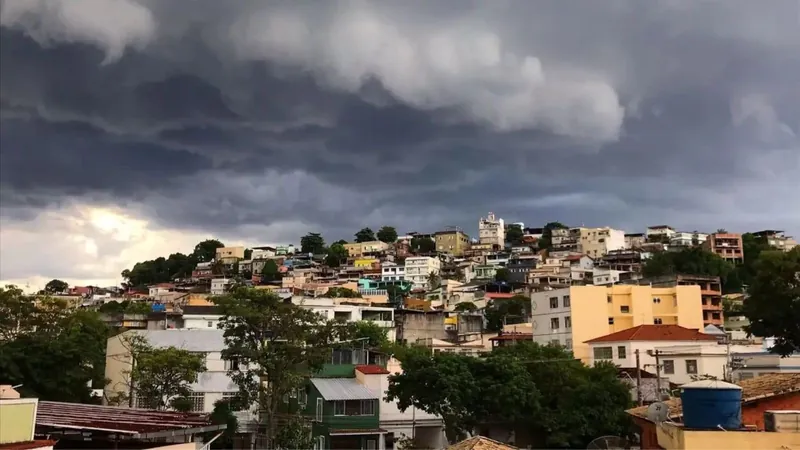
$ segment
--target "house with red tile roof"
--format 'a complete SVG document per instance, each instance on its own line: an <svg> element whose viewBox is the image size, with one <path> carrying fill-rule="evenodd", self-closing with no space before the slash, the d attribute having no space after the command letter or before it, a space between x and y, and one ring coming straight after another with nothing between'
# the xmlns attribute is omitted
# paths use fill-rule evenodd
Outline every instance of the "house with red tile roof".
<svg viewBox="0 0 800 450"><path fill-rule="evenodd" d="M641 325L585 341L590 347L590 365L604 360L623 368L636 369L636 354L639 354L640 369L656 373L656 352L658 352L661 376L673 383L682 384L690 381L694 378L704 375L722 378L724 374L725 359L724 346L719 345L715 336L703 333L697 329L692 329L676 325Z"/></svg>

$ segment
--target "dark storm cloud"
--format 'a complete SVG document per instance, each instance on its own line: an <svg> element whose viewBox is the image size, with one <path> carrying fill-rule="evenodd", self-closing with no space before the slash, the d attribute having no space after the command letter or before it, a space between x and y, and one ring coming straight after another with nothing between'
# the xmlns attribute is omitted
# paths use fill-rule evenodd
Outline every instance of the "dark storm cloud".
<svg viewBox="0 0 800 450"><path fill-rule="evenodd" d="M163 224L214 231L292 221L323 228L343 237L360 224L394 223L400 228L431 229L446 225L472 227L479 214L491 209L509 220L640 227L649 222L668 222L683 227L712 229L756 224L800 230L798 211L800 160L800 39L796 1L758 2L619 1L593 2L421 2L412 7L393 2L333 2L328 9L293 2L241 2L222 8L214 2L197 1L189 12L169 2L108 0L105 13L122 10L112 27L102 14L65 2L51 9L5 0L0 34L0 105L2 109L0 181L4 206L30 203L36 210L60 199L105 196L132 203ZM747 208L724 200L726 194L761 198L757 220Z"/></svg>

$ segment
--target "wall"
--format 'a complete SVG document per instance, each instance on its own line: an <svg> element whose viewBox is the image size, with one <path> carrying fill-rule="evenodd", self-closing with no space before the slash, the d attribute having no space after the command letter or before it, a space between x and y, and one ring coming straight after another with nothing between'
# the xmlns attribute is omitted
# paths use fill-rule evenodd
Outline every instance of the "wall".
<svg viewBox="0 0 800 450"><path fill-rule="evenodd" d="M448 336L444 328L444 323L445 313L436 312L426 313L406 310L396 312L396 317L401 325L397 331L398 339L404 340L409 344L415 343L417 339L424 338L433 338L445 340Z"/></svg>
<svg viewBox="0 0 800 450"><path fill-rule="evenodd" d="M0 400L0 445L5 444L32 441L34 436L35 425L38 403L38 399L30 399L22 398L20 399L6 399Z"/></svg>
<svg viewBox="0 0 800 450"><path fill-rule="evenodd" d="M756 425L759 430L764 430L764 412L774 410L796 410L800 409L800 392L788 393L790 394L781 395L750 402L744 405L742 411L742 420L744 425Z"/></svg>
<svg viewBox="0 0 800 450"><path fill-rule="evenodd" d="M104 388L104 393L103 404L107 405L109 399L120 393L124 393L127 395L130 391L124 372L131 370L131 357L130 353L123 343L123 338L131 332L125 332L112 337L107 340L105 378L109 380L108 384Z"/></svg>
<svg viewBox="0 0 800 450"><path fill-rule="evenodd" d="M665 423L656 428L659 444L666 449L680 449L695 450L718 449L779 450L791 449L800 447L800 433L774 433L707 431L688 431L672 424Z"/></svg>

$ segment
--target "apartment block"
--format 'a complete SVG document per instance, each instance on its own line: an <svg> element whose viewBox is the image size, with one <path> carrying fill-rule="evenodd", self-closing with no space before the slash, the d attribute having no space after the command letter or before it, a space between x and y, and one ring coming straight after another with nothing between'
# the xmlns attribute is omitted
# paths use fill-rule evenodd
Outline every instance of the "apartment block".
<svg viewBox="0 0 800 450"><path fill-rule="evenodd" d="M730 262L739 263L743 262L743 247L741 234L733 233L715 233L710 235L703 245L707 249Z"/></svg>
<svg viewBox="0 0 800 450"><path fill-rule="evenodd" d="M390 245L381 241L366 241L368 242L354 243L348 243L343 245L348 252L348 257L352 259L361 259L367 257L378 256L390 249Z"/></svg>
<svg viewBox="0 0 800 450"><path fill-rule="evenodd" d="M578 252L583 253L593 258L600 258L611 251L618 250L625 248L625 231L604 227L602 228L579 228L579 233L580 237L577 243L577 248Z"/></svg>
<svg viewBox="0 0 800 450"><path fill-rule="evenodd" d="M637 249L641 247L646 241L646 237L644 233L630 233L624 235L625 247L627 249Z"/></svg>
<svg viewBox="0 0 800 450"><path fill-rule="evenodd" d="M657 225L648 227L645 234L647 242L657 242L668 243L673 235L677 232L673 227L666 225Z"/></svg>
<svg viewBox="0 0 800 450"><path fill-rule="evenodd" d="M644 324L658 324L679 325L686 328L699 329L703 328L700 287L695 285L659 288L648 286L615 285L610 287L600 286L573 286L562 289L532 293L532 324L534 341L544 344L553 343L572 349L575 356L588 364L591 357L587 341L598 337Z"/></svg>
<svg viewBox="0 0 800 450"><path fill-rule="evenodd" d="M216 249L215 258L217 261L221 261L228 264L244 259L245 253L245 247L241 246L237 246L235 247L221 247Z"/></svg>
<svg viewBox="0 0 800 450"><path fill-rule="evenodd" d="M449 230L437 232L434 237L437 252L442 253L447 253L457 257L462 256L470 247L470 243L469 236L461 230L453 229L455 230Z"/></svg>
<svg viewBox="0 0 800 450"><path fill-rule="evenodd" d="M405 279L405 266L401 265L391 262L385 262L381 264L381 281L401 281Z"/></svg>
<svg viewBox="0 0 800 450"><path fill-rule="evenodd" d="M670 275L659 277L646 278L632 281L631 283L656 287L668 287L692 285L696 285L700 287L702 316L704 326L710 325L723 326L725 319L723 311L721 281L719 277L709 276L679 274L681 275Z"/></svg>
<svg viewBox="0 0 800 450"><path fill-rule="evenodd" d="M796 240L790 236L786 236L783 231L777 230L765 230L752 234L757 238L764 239L770 246L785 252L790 251L798 245Z"/></svg>
<svg viewBox="0 0 800 450"><path fill-rule="evenodd" d="M427 288L430 273L439 274L441 267L441 262L438 258L428 257L410 257L405 259L405 280L412 282L412 288Z"/></svg>
<svg viewBox="0 0 800 450"><path fill-rule="evenodd" d="M481 217L478 224L479 236L479 242L482 244L488 244L497 245L501 247L505 246L505 228L503 219L495 217L494 213L489 212L487 217Z"/></svg>

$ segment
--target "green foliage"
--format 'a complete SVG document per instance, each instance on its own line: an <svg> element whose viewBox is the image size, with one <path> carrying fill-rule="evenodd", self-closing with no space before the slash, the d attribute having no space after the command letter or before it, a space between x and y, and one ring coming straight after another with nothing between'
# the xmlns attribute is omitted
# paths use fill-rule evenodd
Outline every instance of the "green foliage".
<svg viewBox="0 0 800 450"><path fill-rule="evenodd" d="M550 222L545 225L543 229L542 236L537 243L539 249L547 249L549 250L552 246L552 229L565 229L569 227L559 222Z"/></svg>
<svg viewBox="0 0 800 450"><path fill-rule="evenodd" d="M30 297L14 286L10 285L0 289L0 377L4 383L23 385L18 389L23 397L38 397L42 400L89 403L96 400L91 397L90 382L93 387L102 388L105 383L104 377L106 342L110 331L95 311L69 308L65 302L47 297Z"/></svg>
<svg viewBox="0 0 800 450"><path fill-rule="evenodd" d="M431 272L428 276L428 289L431 290L435 289L441 285L441 276L437 273Z"/></svg>
<svg viewBox="0 0 800 450"><path fill-rule="evenodd" d="M129 379L133 381L133 386L138 398L147 399L148 404L155 409L165 409L169 406L179 410L186 408L186 401L191 393L190 385L196 382L199 375L206 371L204 354L193 353L186 350L173 347L161 348L154 348L148 345L142 340L135 346L134 353L135 364L129 373ZM191 403L187 406L191 409Z"/></svg>
<svg viewBox="0 0 800 450"><path fill-rule="evenodd" d="M375 234L371 228L365 227L357 232L354 236L355 236L355 242L359 243L366 242L375 241L376 239Z"/></svg>
<svg viewBox="0 0 800 450"><path fill-rule="evenodd" d="M201 242L196 245L191 256L195 264L199 262L209 262L215 259L216 255L216 250L226 246L218 240L213 239L209 239Z"/></svg>
<svg viewBox="0 0 800 450"><path fill-rule="evenodd" d="M262 269L261 274L261 279L262 283L270 282L279 280L281 277L277 263L274 260L270 259L264 262L265 263Z"/></svg>
<svg viewBox="0 0 800 450"><path fill-rule="evenodd" d="M398 234L395 228L390 226L384 226L379 229L376 236L379 240L385 243L390 244L396 242L398 237Z"/></svg>
<svg viewBox="0 0 800 450"><path fill-rule="evenodd" d="M133 268L124 270L121 274L125 280L125 284L132 287L141 287L153 284L169 282L177 278L189 278L198 262L211 262L215 257L217 248L225 247L220 241L211 239L200 242L196 245L191 255L180 253L171 254L168 258L161 257L151 260L135 263Z"/></svg>
<svg viewBox="0 0 800 450"><path fill-rule="evenodd" d="M533 432L535 448L584 448L595 437L605 435L626 435L630 430L630 422L624 410L631 406L629 388L617 378L617 369L611 365L588 367L573 358L569 352L559 347L542 346L526 342L496 350L488 355L479 358L452 353L440 353L432 356L428 353L412 352L402 358L403 373L390 376L387 397L390 401L397 401L401 411L413 406L442 417L450 441L458 440L484 423L501 423Z"/></svg>
<svg viewBox="0 0 800 450"><path fill-rule="evenodd" d="M308 373L318 371L329 358L333 343L341 337L342 327L326 321L316 313L293 304L283 302L275 293L264 290L241 287L236 287L226 295L213 298L223 314L219 326L223 330L226 347L222 352L222 358L238 362L227 372L238 387L238 401L244 409L256 404L267 422L267 443L268 449L275 438L277 429L276 416L283 395L302 386ZM270 380L266 384L260 380Z"/></svg>
<svg viewBox="0 0 800 450"><path fill-rule="evenodd" d="M348 251L342 243L337 242L337 243L332 244L328 250L325 260L325 264L329 267L338 267L348 259L349 255Z"/></svg>
<svg viewBox="0 0 800 450"><path fill-rule="evenodd" d="M645 277L653 277L669 275L684 274L707 276L716 276L720 277L724 293L737 292L741 289L741 283L734 274L734 266L716 254L698 247L691 247L675 252L659 252L650 257L643 266L642 272Z"/></svg>
<svg viewBox="0 0 800 450"><path fill-rule="evenodd" d="M800 246L787 253L776 251L763 252L755 266L756 272L749 289L749 295L744 301L743 312L750 321L747 331L757 336L776 336L775 345L771 351L785 356L800 350Z"/></svg>
<svg viewBox="0 0 800 450"><path fill-rule="evenodd" d="M477 310L477 306L472 302L466 301L465 302L461 302L457 304L454 308L454 311L459 312L473 312Z"/></svg>
<svg viewBox="0 0 800 450"><path fill-rule="evenodd" d="M342 287L335 286L329 288L325 295L326 297L333 298L361 298L362 296L360 293L351 289Z"/></svg>
<svg viewBox="0 0 800 450"><path fill-rule="evenodd" d="M234 440L238 427L238 421L234 413L236 409L230 400L218 400L214 403L214 407L210 415L210 419L213 424L219 425L223 424L227 425L223 435L211 444L212 448L227 449L234 448ZM217 432L211 432L206 434L203 440L206 442L214 437Z"/></svg>
<svg viewBox="0 0 800 450"><path fill-rule="evenodd" d="M370 349L384 349L388 348L390 342L388 338L388 330L369 321L361 320L362 321L351 322L346 325L348 329L345 332L346 340L366 339L364 346Z"/></svg>
<svg viewBox="0 0 800 450"><path fill-rule="evenodd" d="M432 253L436 251L436 245L434 240L430 238L426 237L412 237L410 244L411 251L415 253Z"/></svg>
<svg viewBox="0 0 800 450"><path fill-rule="evenodd" d="M296 415L288 418L286 422L282 423L275 437L273 448L280 450L309 450L314 448L314 441L311 428L307 422L302 416Z"/></svg>
<svg viewBox="0 0 800 450"><path fill-rule="evenodd" d="M522 228L519 224L513 224L508 226L506 230L505 237L505 241L514 245L518 245L522 243L524 235Z"/></svg>
<svg viewBox="0 0 800 450"><path fill-rule="evenodd" d="M246 248L244 252L244 260L251 260L252 256L253 250L249 248Z"/></svg>
<svg viewBox="0 0 800 450"><path fill-rule="evenodd" d="M504 324L515 324L525 322L531 313L531 299L522 295L516 295L511 298L492 301L487 307L484 312L487 324L486 329L491 332L497 332L503 329Z"/></svg>
<svg viewBox="0 0 800 450"><path fill-rule="evenodd" d="M310 253L315 255L319 254L323 254L325 251L325 242L323 238L320 233L309 233L301 238L301 253Z"/></svg>
<svg viewBox="0 0 800 450"><path fill-rule="evenodd" d="M496 282L504 282L506 283L510 281L510 273L508 269L506 268L500 268L496 270L494 278Z"/></svg>
<svg viewBox="0 0 800 450"><path fill-rule="evenodd" d="M67 290L69 286L66 282L57 279L53 279L46 284L45 288L45 292L50 294L59 293L63 292Z"/></svg>
<svg viewBox="0 0 800 450"><path fill-rule="evenodd" d="M762 252L773 250L765 237L758 237L749 232L742 235L743 253L743 263L737 267L738 276L742 283L749 286L753 281L756 275L756 264Z"/></svg>

